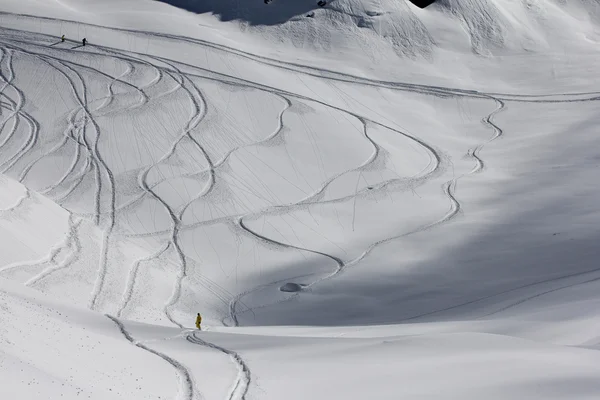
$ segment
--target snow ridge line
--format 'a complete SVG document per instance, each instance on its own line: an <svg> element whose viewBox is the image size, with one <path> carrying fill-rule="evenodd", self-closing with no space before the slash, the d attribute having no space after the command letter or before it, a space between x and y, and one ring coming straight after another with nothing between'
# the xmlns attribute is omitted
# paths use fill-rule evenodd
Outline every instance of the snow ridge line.
<svg viewBox="0 0 600 400"><path fill-rule="evenodd" d="M165 252L166 252L172 243L168 242L156 252L147 257L139 259L135 261L130 269L130 271L124 292L123 291L122 299L117 311L117 318L120 318L126 307L128 306L133 294L134 287L136 282L138 271L141 264L142 263L148 262L158 258Z"/></svg>
<svg viewBox="0 0 600 400"><path fill-rule="evenodd" d="M165 354L150 348L138 341L134 339L126 329L123 323L119 319L108 314L104 315L113 322L118 328L121 333L131 344L155 355L161 358L173 366L175 369L179 378L180 388L176 400L193 400L195 396L194 395L195 390L193 381L190 373L187 368L176 360L170 357Z"/></svg>
<svg viewBox="0 0 600 400"><path fill-rule="evenodd" d="M245 400L248 392L251 381L251 371L246 363L238 353L234 351L204 340L198 337L196 333L192 333L192 335L189 335L185 338L191 343L211 348L219 351L229 356L231 361L235 364L238 372L234 383L227 397L227 400Z"/></svg>

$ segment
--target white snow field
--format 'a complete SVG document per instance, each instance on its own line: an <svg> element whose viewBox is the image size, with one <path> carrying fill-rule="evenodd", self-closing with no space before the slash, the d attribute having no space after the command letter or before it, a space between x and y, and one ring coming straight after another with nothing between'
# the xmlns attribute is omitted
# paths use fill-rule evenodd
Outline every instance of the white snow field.
<svg viewBox="0 0 600 400"><path fill-rule="evenodd" d="M600 387L600 3L596 0L441 0L422 10L406 0L334 0L321 9L313 0L194 0L1 0L0 11L0 399L350 400L357 399L599 399ZM203 315L203 331L193 327L197 312Z"/></svg>

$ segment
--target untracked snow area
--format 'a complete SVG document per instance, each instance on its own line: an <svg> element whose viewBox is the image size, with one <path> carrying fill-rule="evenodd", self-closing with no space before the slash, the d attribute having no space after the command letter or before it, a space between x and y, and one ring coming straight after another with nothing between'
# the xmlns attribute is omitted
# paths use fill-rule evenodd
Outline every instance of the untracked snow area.
<svg viewBox="0 0 600 400"><path fill-rule="evenodd" d="M600 6L596 0L440 0L422 10L407 0L335 0L320 8L311 0L189 0L4 0L0 5L0 399L262 399L598 399L600 395L600 134ZM193 326L198 311L203 317L201 332Z"/></svg>

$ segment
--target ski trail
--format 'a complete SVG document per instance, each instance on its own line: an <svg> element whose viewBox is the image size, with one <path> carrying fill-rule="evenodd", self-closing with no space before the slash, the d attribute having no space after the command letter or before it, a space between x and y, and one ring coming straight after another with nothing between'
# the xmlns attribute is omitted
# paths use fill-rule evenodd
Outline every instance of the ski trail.
<svg viewBox="0 0 600 400"><path fill-rule="evenodd" d="M492 97L488 97L497 103L498 107L491 113L482 120L483 123L489 126L494 130L494 134L486 143L478 145L474 149L470 149L467 154L476 160L476 165L470 173L472 174L481 172L485 167L484 161L480 158L479 153L484 147L487 143L488 144L502 136L503 130L494 123L493 120L494 116L500 112L505 109L505 104L502 100Z"/></svg>
<svg viewBox="0 0 600 400"><path fill-rule="evenodd" d="M94 222L98 226L100 222L102 185L101 168L103 168L108 181L108 187L110 199L110 208L108 214L108 220L103 235L101 249L101 254L97 276L89 304L89 308L94 310L97 304L98 298L102 290L105 278L108 259L108 254L110 242L110 236L115 224L115 199L114 178L112 173L103 159L99 151L98 147L100 136L100 129L87 106L87 87L83 78L77 71L61 62L57 62L76 76L81 85L82 91L81 95L76 91L76 86L71 77L64 71L48 62L48 64L58 71L68 82L75 92L75 97L84 113L83 131L82 135L86 144L92 151L93 162L96 179L95 211ZM91 126L94 133L94 142L91 147L86 141L86 128L88 121Z"/></svg>
<svg viewBox="0 0 600 400"><path fill-rule="evenodd" d="M241 300L245 297L260 290L289 281L308 277L314 274L303 274L293 277L289 277L275 281L266 283L237 294L230 300L228 310L228 315L222 318L221 323L225 326L239 326L238 315L248 312L252 312L257 309L263 308L264 306L253 307L249 307L242 302ZM246 309L238 312L238 304L242 304L245 305ZM231 320L232 325L225 324L227 319ZM269 304L266 306L270 306L279 302ZM281 301L286 301L290 299L287 298ZM293 294L290 298L295 296Z"/></svg>
<svg viewBox="0 0 600 400"><path fill-rule="evenodd" d="M68 125L63 134L67 142L70 140L74 142L75 153L68 168L58 181L43 188L39 192L46 195L53 191L63 184L73 173L81 158L81 148L86 146L80 142L81 138L82 130L75 127L72 122L72 118L70 115ZM83 171L87 170L87 163L89 163L89 157L86 157L86 165ZM72 131L77 130L77 137L72 137ZM76 112L77 111L73 111L72 114ZM75 179L78 175L76 173Z"/></svg>
<svg viewBox="0 0 600 400"><path fill-rule="evenodd" d="M78 229L82 222L81 220L75 221L71 214L69 217L69 230L65 245L65 248L73 247L70 254L59 265L55 259L58 252L53 256L49 263L49 266L37 275L29 279L24 285L27 286L31 286L46 278L55 272L69 267L77 260L81 250L81 244L78 235Z"/></svg>
<svg viewBox="0 0 600 400"><path fill-rule="evenodd" d="M22 98L18 96L19 100L15 101L6 94L5 92L8 87L13 88L12 83L15 77L13 70L10 66L12 65L12 52L0 47L0 51L2 51L3 59L6 59L7 67L9 75L8 78L4 76L1 67L0 70L0 78L4 82L2 89L1 94L6 100L10 108L11 113L4 119L0 125L0 132L2 132L8 122L14 119L13 125L10 131L0 143L0 148L4 147L13 136L17 130L19 122L18 118L20 111L23 107Z"/></svg>
<svg viewBox="0 0 600 400"><path fill-rule="evenodd" d="M529 301L543 296L547 294L553 293L558 291L598 281L600 281L600 276L595 278L589 279L581 282L571 283L566 285L551 289L543 291L534 295L531 295L524 298L511 304L489 313L475 318L476 319L482 319L508 310L525 303Z"/></svg>
<svg viewBox="0 0 600 400"><path fill-rule="evenodd" d="M332 261L336 264L336 268L332 274L336 274L344 268L344 262L340 259L332 255L325 253L280 242L262 235L252 230L245 225L243 221L243 217L239 217L236 221L238 227L244 232L250 235L251 237L269 244L289 249L294 249L303 252L307 252L324 257ZM239 322L237 316L237 305L243 297L264 287L270 286L276 283L275 281L238 295L231 300L229 308L229 318L232 322L234 326L238 326ZM278 283L286 280L279 280ZM253 310L250 307L249 310Z"/></svg>
<svg viewBox="0 0 600 400"><path fill-rule="evenodd" d="M183 36L139 30L109 27L77 21L37 16L26 14L4 12L0 11L0 15L36 19L90 26L116 32L122 32L131 34L144 35L154 38L195 44L201 47L208 48L251 60L260 63L292 72L323 79L366 86L378 87L404 91L420 93L445 97L449 95L478 98L483 98L492 96L500 100L507 100L519 102L539 102L554 103L600 101L600 92L594 91L575 93L564 93L539 95L486 92L475 90L413 83L389 81L367 78L337 71L270 58L227 46L200 39L191 38ZM54 36L30 31L19 31L5 27L5 31L25 32L54 40ZM542 100L549 97L566 97L566 99L558 99ZM106 46L102 47L106 49L112 49ZM215 71L206 71L211 73Z"/></svg>
<svg viewBox="0 0 600 400"><path fill-rule="evenodd" d="M5 88L10 86L16 94L18 99L16 102L9 97L2 93L10 104L13 112L7 119L22 117L29 126L29 134L27 139L21 147L9 158L0 164L0 168L4 166L0 173L5 173L10 169L36 144L39 133L39 125L37 121L27 113L23 111L25 100L25 96L23 92L12 83L15 76L13 65L13 58L10 52L8 52L7 65L9 77L5 78L0 74L1 79L5 82ZM11 139L14 137L18 127L18 120L15 120L12 129L0 145L0 149ZM2 129L5 127L3 123Z"/></svg>
<svg viewBox="0 0 600 400"><path fill-rule="evenodd" d="M53 61L62 66L74 74L80 82L82 90L80 95L72 78L62 69L55 66L46 57L39 55L33 55L46 63L58 72L66 79L70 86L76 99L80 105L80 109L84 111L82 130L82 135L85 146L91 153L93 160L91 164L94 168L96 180L95 212L94 221L97 226L100 223L102 183L101 168L102 167L108 179L108 186L110 198L110 207L107 226L103 234L97 279L92 292L89 307L94 310L105 279L110 238L111 233L115 223L114 216L115 202L114 179L112 173L103 159L98 149L100 134L100 129L87 107L88 102L87 97L87 88L85 82L80 74L75 70L62 62L51 58ZM95 134L93 146L91 146L87 143L86 132L86 127L89 121Z"/></svg>
<svg viewBox="0 0 600 400"><path fill-rule="evenodd" d="M9 264L0 268L0 274L6 271L14 269L26 267L41 266L46 264L50 264L52 269L52 264L55 264L56 256L64 249L69 248L72 239L71 234L72 220L70 215L68 222L69 226L69 230L66 235L64 239L63 239L52 247L47 255L37 260L33 260L24 262L17 262Z"/></svg>
<svg viewBox="0 0 600 400"><path fill-rule="evenodd" d="M245 400L251 383L251 371L246 363L238 353L234 351L203 340L195 332L186 337L187 341L194 344L211 348L229 356L231 362L235 365L238 372L235 380L227 396L227 400Z"/></svg>
<svg viewBox="0 0 600 400"><path fill-rule="evenodd" d="M366 138L370 141L374 148L374 152L363 164L356 168L349 171L346 171L340 174L340 176L349 172L353 170L359 170L363 168L373 162L376 158L379 151L378 145L369 137L367 132L366 123L367 119L350 113L344 109L335 108L341 111L352 115L360 120L364 127L364 133ZM409 137L416 141L421 145L425 147L433 156L435 160L434 165L431 172L436 170L440 163L440 159L435 150L430 147L414 137ZM318 190L314 193L304 199L300 200L303 202L307 202L314 198L324 191L329 184L339 177L337 176L331 179L327 182ZM338 274L344 268L344 264L336 261L337 269L329 276L334 276ZM173 305L179 295L180 283L176 285L179 289L174 290L174 295L169 303ZM180 260L183 265L184 261L185 263L184 258L180 252L178 252ZM321 102L316 101L328 107L336 108L328 104ZM451 186L449 184L447 193L450 194ZM202 195L210 190L210 186L209 189L203 191ZM314 99L305 98L306 100L315 101ZM386 128L396 131L395 129L388 127ZM180 273L179 278L183 279ZM376 122L375 123L379 125L383 125ZM263 238L263 240L268 240L267 238ZM304 249L306 251L310 251L312 250ZM177 72L181 74L181 72L177 70ZM275 94L275 91L271 91L271 92ZM175 69L173 65L170 66ZM284 244L277 242L281 245ZM280 209L280 206L276 207ZM235 305L233 308L235 309ZM242 224L243 227L243 221Z"/></svg>
<svg viewBox="0 0 600 400"><path fill-rule="evenodd" d="M337 262L337 268L329 274L305 285L304 290L309 289L324 281L332 279L339 275L347 268L356 265L364 259L376 248L382 245L401 238L431 229L435 227L448 222L454 218L461 210L461 205L455 195L457 183L464 174L445 183L442 187L444 194L450 201L450 207L447 213L441 218L412 231L398 235L393 236L377 241L368 246L359 256L349 261L345 262L328 254L319 252L282 243L257 234L249 229L243 224L243 220L240 217L239 224L242 229L258 238L280 246L316 253L332 259ZM483 121L494 129L494 135L489 139L487 143L495 140L503 134L503 130L492 122L493 117L505 107L502 101L494 99L499 106L487 116ZM234 325L238 326L238 321L235 301L238 300L249 293L246 293L235 299L229 311L229 317ZM302 292L297 292L284 301L299 295ZM468 173L471 174L477 172L475 169ZM275 283L269 283L267 286L273 285ZM484 146L480 144L480 149Z"/></svg>
<svg viewBox="0 0 600 400"><path fill-rule="evenodd" d="M15 211L20 207L28 200L31 198L31 194L28 188L24 186L24 194L15 201L15 203L4 209L0 209L0 216L10 213Z"/></svg>
<svg viewBox="0 0 600 400"><path fill-rule="evenodd" d="M207 154L197 141L192 137L191 132L202 120L206 114L206 110L205 101L197 87L193 85L196 94L202 103L203 107L191 91L185 87L184 78L185 77L181 76L181 86L186 92L190 100L191 110L190 116L178 139L174 142L169 151L165 154L156 162L147 167L138 177L138 184L143 191L149 194L159 202L168 213L172 224L170 235L170 242L173 246L176 252L180 268L176 276L176 280L171 297L164 306L164 313L171 322L182 329L183 325L176 321L171 314L171 308L179 301L183 279L187 276L187 260L179 244L179 233L181 222L179 217L166 201L159 196L147 183L147 177L151 169L173 155L178 145L186 137L196 144L205 158L212 171L213 165Z"/></svg>
<svg viewBox="0 0 600 400"><path fill-rule="evenodd" d="M165 354L148 347L139 341L135 340L127 330L120 320L110 315L105 314L106 317L115 323L121 333L130 343L139 348L155 355L161 358L170 364L176 371L179 379L180 387L175 400L194 400L194 393L196 392L191 375L187 368L176 360L170 357Z"/></svg>
<svg viewBox="0 0 600 400"><path fill-rule="evenodd" d="M487 300L499 297L523 289L533 288L540 285L552 283L593 273L600 272L600 268L596 268L591 270L569 274L554 278L547 279L540 281L526 284L516 287L504 290L494 294L485 296L472 300L453 305L440 309L427 312L403 319L398 323L402 323L448 311L454 310L462 307L475 304ZM599 279L595 278L579 283L568 285L563 288L591 282L599 280ZM484 318L490 314L479 317ZM538 294L543 296L544 293ZM526 302L529 299L525 299ZM531 296L536 297L537 295Z"/></svg>
<svg viewBox="0 0 600 400"><path fill-rule="evenodd" d="M283 122L283 117L287 110L292 106L292 102L284 96L277 96L285 102L285 107L280 112L278 116L278 125L272 134L258 141L235 147L231 149L219 160L212 165L212 172L210 176L210 180L206 187L196 196L183 206L179 214L180 219L183 220L185 213L190 206L196 201L207 195L214 186L216 177L215 179L216 170L225 165L231 156L231 155L240 150L246 148L263 145L278 137L283 130L285 126Z"/></svg>
<svg viewBox="0 0 600 400"><path fill-rule="evenodd" d="M108 214L108 220L103 235L101 249L101 254L96 282L94 286L89 304L89 308L94 310L97 304L98 298L102 290L106 274L110 241L110 236L115 224L115 199L114 178L112 173L103 159L99 151L98 146L100 138L100 129L88 108L87 91L87 87L83 78L77 71L61 62L57 62L76 76L82 86L81 95L76 91L76 86L71 77L64 71L48 62L53 67L62 75L63 75L75 92L75 97L80 105L85 114L83 120L83 131L82 135L87 146L92 152L96 181L95 211L94 222L97 226L100 224L102 184L101 169L103 169L108 181L108 187L110 199L110 208ZM86 139L86 128L88 121L91 126L94 133L94 141L92 146L88 145Z"/></svg>
<svg viewBox="0 0 600 400"><path fill-rule="evenodd" d="M346 268L357 264L370 254L375 248L383 244L411 235L428 230L450 221L461 211L461 204L457 199L455 193L458 182L465 174L444 183L442 187L444 194L450 201L450 207L447 213L440 219L410 232L387 238L373 243L360 255L356 258L343 264L339 269L331 274L320 279L306 286L311 287L323 281L331 279L342 272ZM492 138L488 140L487 144L503 135L503 130L492 122L493 117L505 107L502 101L493 98L499 106L483 120L494 129L494 134ZM466 175L477 173L479 170L474 169ZM478 158L483 166L483 161L477 157ZM480 145L479 148L483 148L484 145Z"/></svg>
<svg viewBox="0 0 600 400"><path fill-rule="evenodd" d="M402 90L414 89L416 87L425 94L434 95L461 95L480 98L485 97L490 97L475 91L469 91L457 90L450 88L445 88L429 86L416 85L397 85ZM454 194L459 177L452 180L444 184L443 189L444 193L449 199L451 203L450 211L441 219L431 224L427 225L420 230L428 229L432 227L448 221L454 217L460 210L460 204ZM338 267L330 277L337 275L346 266L351 265L361 260L373 248L379 244L384 243L398 237L392 237L376 243L375 246L371 247L357 259L351 261L345 264L338 264ZM440 166L440 157L434 149L417 139L410 137L429 150L435 160L433 169L424 175L430 175ZM326 187L328 184L327 182L320 190L303 200L305 202L317 197ZM376 154L378 148L376 143L369 138L366 129L366 123L367 119L363 118L361 121L365 127L365 135L371 142L375 148ZM495 126L491 120L493 116L493 112L487 119L487 123L491 126L497 128L496 137L502 133L500 129ZM483 145L472 151L473 157L480 161L483 168L483 161L477 155ZM362 165L353 170L358 170L376 159L377 155L375 154ZM208 188L204 192L208 192L214 181L214 177ZM279 208L289 207L294 205L285 205L275 207ZM336 108L331 105L319 102L327 107ZM273 244L285 245L285 244L273 241ZM342 111L360 118L360 117L340 109ZM243 229L243 222L240 218L240 225ZM178 70L183 82L183 74ZM320 103L313 99L304 98L318 103ZM276 90L272 89L270 93L276 93ZM270 240L267 238L261 238L264 240ZM302 249L306 251L312 251L308 249ZM297 99L302 97L296 95ZM316 253L327 256L323 253ZM182 265L185 261L182 258ZM172 210L169 212L174 215ZM324 70L318 70L320 73ZM352 83L358 83L353 80ZM324 78L320 74L319 77ZM385 187L385 184L380 187ZM182 255L180 252L180 259ZM327 277L323 279L329 279ZM377 123L379 125L384 125ZM346 173L351 171L346 171ZM178 286L180 287L180 282Z"/></svg>
<svg viewBox="0 0 600 400"><path fill-rule="evenodd" d="M70 136L70 132L75 129L75 117L79 110L74 110L69 118L69 124L64 134L64 138L52 148L40 155L29 163L24 169L21 174L19 180L23 181L32 168L40 161L46 157L53 154L65 146L69 139L74 139ZM122 79L133 72L134 68L131 63L127 63L127 69L121 75L112 79L108 84L108 91L109 95L105 97L104 101L93 111L96 112L110 105L113 101L115 96L113 87L116 82L123 82ZM57 184L53 185L54 188L62 183L72 171L70 167L67 174L63 176ZM76 158L78 161L78 152ZM50 188L45 191L51 190Z"/></svg>
<svg viewBox="0 0 600 400"><path fill-rule="evenodd" d="M136 281L139 268L142 263L148 262L158 258L165 252L166 252L172 243L168 242L156 252L144 258L135 261L131 268L126 285L126 287L123 293L122 299L117 311L117 318L120 318L122 314L129 304L132 297L134 288Z"/></svg>

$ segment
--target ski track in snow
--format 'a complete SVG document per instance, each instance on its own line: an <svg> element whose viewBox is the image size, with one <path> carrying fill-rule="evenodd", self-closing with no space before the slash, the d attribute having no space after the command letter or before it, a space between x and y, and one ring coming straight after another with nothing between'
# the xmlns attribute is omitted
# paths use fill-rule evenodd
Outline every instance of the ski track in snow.
<svg viewBox="0 0 600 400"><path fill-rule="evenodd" d="M131 299L136 281L139 268L142 263L149 262L160 257L163 253L167 251L170 246L170 242L166 242L168 243L154 253L149 256L135 261L130 270L128 278L121 302L118 308L117 313L117 318L121 318L122 314L129 304Z"/></svg>
<svg viewBox="0 0 600 400"><path fill-rule="evenodd" d="M181 87L186 93L190 101L191 110L191 114L180 136L173 144L168 152L163 155L160 159L146 168L138 177L138 183L140 187L158 201L164 208L169 215L172 225L170 236L170 243L176 251L179 265L180 268L176 276L176 280L171 297L164 306L164 313L171 322L182 329L183 325L175 320L171 313L171 309L178 301L181 294L181 289L182 283L187 275L187 262L186 257L179 244L179 239L178 235L181 223L180 217L173 208L150 187L146 181L148 173L156 166L170 157L174 154L178 146L184 139L188 139L193 142L203 155L212 171L213 164L206 152L198 142L192 137L191 132L194 128L200 124L206 114L206 101L197 87L191 80L187 79L192 88L191 90L185 86L185 78L181 75Z"/></svg>
<svg viewBox="0 0 600 400"><path fill-rule="evenodd" d="M304 286L307 290L322 282L334 278L341 273L347 268L357 264L369 255L373 250L379 246L404 237L420 232L431 229L441 224L446 223L458 215L461 209L461 205L455 196L456 188L459 179L466 175L463 175L447 182L442 186L443 192L450 201L450 206L449 210L443 217L436 221L425 225L415 230L398 235L393 236L374 242L369 246L357 257L352 260L345 262L328 254L315 251L305 248L301 248L270 239L249 229L243 224L243 220L239 218L239 224L242 229L261 240L280 246L304 251L324 256L333 260L337 264L337 268L332 272ZM493 128L495 134L485 143L489 143L500 137L503 133L502 129L493 123L493 117L505 108L504 102L495 98L490 98L496 101L498 107L482 120L484 123ZM229 318L236 327L238 325L237 310L237 303L244 297L256 291L252 290L239 295L233 299L229 311L230 313ZM484 165L483 161L477 154L473 152L473 156L477 161L477 166L470 172L467 175L476 173L481 171ZM302 293L299 292L292 295L287 299L280 300L274 303L275 304L292 299ZM280 280L266 285L273 285L281 283ZM484 143L476 147L479 150L483 149ZM252 308L244 311L245 312L257 309Z"/></svg>
<svg viewBox="0 0 600 400"><path fill-rule="evenodd" d="M64 244L64 248L72 248L68 256L61 262L57 262L56 259L58 252L54 253L48 262L49 266L37 275L29 279L25 284L27 286L31 286L36 284L49 276L55 272L70 267L78 258L81 251L81 245L78 234L78 229L82 222L82 220L75 221L73 215L71 214L68 221L69 225L69 229Z"/></svg>
<svg viewBox="0 0 600 400"><path fill-rule="evenodd" d="M97 277L91 296L89 307L93 310L96 306L105 279L108 257L110 236L115 223L114 217L115 201L114 178L111 171L104 161L98 149L98 145L100 137L100 129L88 107L88 102L87 93L88 89L84 79L75 69L65 63L54 58L49 59L42 55L30 52L12 45L10 46L14 51L18 51L41 60L64 77L68 83L76 99L84 113L83 120L82 135L87 148L91 153L93 160L96 182L95 211L94 221L96 225L100 225L102 186L101 167L107 176L111 209L109 210L107 226L104 231L101 248L101 255ZM89 122L94 133L93 143L91 147L87 141L86 128ZM80 84L80 93L77 89L77 86L72 78L65 70L69 71L76 77ZM11 165L13 165L27 152L21 152L19 156ZM65 69L63 69L53 64L53 61ZM34 145L29 143L25 146L31 147ZM38 137L36 133L33 137Z"/></svg>
<svg viewBox="0 0 600 400"><path fill-rule="evenodd" d="M78 253L78 238L74 238L74 231L80 222L74 223L71 215L68 222L69 224L69 230L63 240L51 247L47 255L37 260L33 260L24 262L17 262L4 266L0 270L0 274L6 271L20 268L38 266L49 265L48 267L26 282L25 285L30 285L40 280L56 270L68 267L72 262L64 261L60 264L57 264L56 259L57 255L65 249L71 248L72 241L76 247L73 251L74 254Z"/></svg>
<svg viewBox="0 0 600 400"><path fill-rule="evenodd" d="M94 112L111 104L114 98L113 84L118 81L141 93L139 107L151 100L145 91L162 80L166 73L178 84L173 90L183 89L190 99L193 111L179 140L174 143L170 151L140 174L139 183L145 192L125 206L131 205L148 194L161 203L172 219L171 239L159 254L136 262L130 271L130 279L122 300L118 315L122 313L131 296L139 263L157 257L171 245L175 248L181 268L171 298L165 306L165 313L176 326L183 327L171 317L171 310L179 299L182 282L186 275L186 258L178 243L178 234L181 229L192 229L198 226L233 219L242 230L256 239L279 246L315 254L332 260L337 266L333 272L307 285L308 288L336 276L346 268L360 262L377 246L408 235L435 227L454 218L462 208L456 196L456 188L459 180L466 175L478 173L484 170L485 164L480 154L485 145L499 138L503 132L493 121L493 117L505 108L505 102L562 103L600 100L599 92L544 95L529 95L498 93L488 93L472 90L368 79L334 71L272 59L206 41L170 35L103 27L105 29L144 35L164 40L183 41L222 52L227 55L249 59L262 64L334 82L342 82L445 97L466 97L495 101L498 107L482 121L494 130L494 135L486 142L468 150L467 154L473 158L476 164L470 172L444 183L442 189L450 204L449 211L440 219L411 232L386 238L371 244L355 259L345 262L329 254L280 242L258 234L244 225L243 219L296 208L308 204L324 203L318 198L336 179L350 172L363 170L377 159L381 147L368 135L368 124L378 125L402 135L414 141L426 150L430 158L430 166L419 176L411 178L413 183L427 180L437 172L443 161L438 150L417 138L381 123L315 99L213 71L152 55L123 51L102 46L97 48L130 65L120 77L112 77L98 70L70 61L66 62L52 56L32 52L4 43L7 47L40 58L66 78L81 107L74 112L69 123L70 131L75 130L77 113L83 111L83 126L78 129L80 137L74 138L68 133L63 141L28 165L21 174L21 180L25 178L31 168L44 157L57 151L67 143L67 137L77 142L75 155L70 167L57 183L44 189L46 193L54 190L69 179L80 159L80 146L89 151L86 163L72 180L74 184L61 199L72 193L92 168L95 172L97 184L95 223L100 224L101 208L102 171L107 175L112 199L108 225L105 231L97 282L89 306L94 309L101 291L105 275L110 236L114 226L116 209L113 177L111 171L103 161L97 149L100 130L88 108L85 81L75 68L86 68L111 79L104 101ZM315 191L304 198L291 204L277 205L245 215L229 217L181 226L184 213L193 202L209 193L215 183L215 170L225 163L234 152L242 148L264 144L276 137L284 128L283 115L292 105L292 98L317 104L345 113L359 120L363 126L364 136L373 148L373 152L362 164L329 178ZM262 140L230 149L221 160L213 163L206 152L190 133L202 121L206 108L199 105L206 102L191 76L265 91L283 99L287 106L279 113L279 126L271 135ZM210 181L204 189L177 213L152 190L163 180L149 187L145 180L150 170L172 155L183 138L189 138L204 155L209 165ZM18 153L9 160L7 170L16 164L36 143L39 127L33 118L22 113L24 94L11 84L14 76L5 79L1 92L11 106L13 115L2 122L2 128L11 118L22 118L29 124L29 137ZM122 79L134 70L133 61L155 69L156 76L142 88L127 83ZM233 297L229 304L229 318L237 325L237 305L251 290ZM214 78L182 72L176 65L180 65L221 77ZM392 179L378 184L371 190L382 190L403 179ZM90 123L95 133L93 144L87 142L86 127ZM19 100L14 101L4 94L6 87L13 87ZM140 58L142 56L164 63L168 67L159 67ZM81 96L73 80L62 68L75 76L81 85ZM352 195L326 202L341 201L364 194L366 189ZM12 134L3 144L10 140L17 126L15 121ZM142 235L150 236L166 232L153 232ZM275 283L258 286L255 291ZM31 32L40 38L46 35ZM18 14L0 13L5 16ZM38 18L25 15L21 17ZM30 45L38 44L23 42Z"/></svg>
<svg viewBox="0 0 600 400"><path fill-rule="evenodd" d="M31 193L27 187L25 187L24 194L15 201L15 203L4 209L0 209L0 217L4 216L19 209L25 202L31 198Z"/></svg>
<svg viewBox="0 0 600 400"><path fill-rule="evenodd" d="M186 367L174 359L145 345L139 341L135 340L127 330L123 324L119 319L105 313L106 317L115 323L121 333L129 342L138 347L161 358L173 366L177 372L178 378L179 378L180 388L177 395L176 400L194 400L195 397L201 397L199 396L195 396L196 391L193 380L189 371Z"/></svg>
<svg viewBox="0 0 600 400"><path fill-rule="evenodd" d="M62 202L75 191L90 172L94 173L96 184L94 212L91 216L96 225L104 223L101 253L96 280L89 304L90 309L97 309L107 273L109 252L117 213L132 206L149 196L159 202L171 219L171 230L129 235L133 237L153 236L167 233L169 238L158 251L133 263L115 317L106 315L130 343L165 360L176 370L180 384L177 400L193 400L199 396L189 370L178 361L135 340L119 319L128 307L133 294L139 269L142 264L158 258L172 246L176 254L178 271L171 296L162 311L174 325L184 328L173 316L187 273L188 261L179 243L179 231L220 222L231 222L240 230L257 241L322 257L335 264L333 270L307 284L304 290L309 290L324 281L332 279L363 260L376 248L384 244L449 222L461 212L461 203L456 194L460 178L485 171L486 164L480 154L484 147L502 136L503 130L492 121L496 115L507 107L505 102L562 103L600 100L599 92L544 95L527 95L483 92L472 90L368 79L334 71L277 60L206 41L170 35L101 27L105 29L144 35L164 40L183 41L222 52L226 55L249 59L261 64L325 80L444 97L465 97L496 102L497 107L481 121L495 132L491 138L466 152L476 163L471 171L442 184L442 192L449 202L449 209L442 217L410 232L388 237L372 243L356 258L346 261L327 253L278 241L253 231L243 220L299 209L311 204L321 204L345 201L375 191L382 191L394 184L403 182L415 186L431 179L443 170L447 162L443 153L434 146L391 126L313 98L153 55L97 46L104 54L90 53L99 57L112 57L127 64L126 70L118 76L111 76L97 69L53 56L23 49L12 43L0 42L1 61L9 65L10 77L1 76L0 94L10 109L9 115L0 124L0 134L9 122L13 121L12 129L0 145L0 149L15 137L21 119L28 125L27 138L17 152L0 165L3 173L9 171L36 145L40 128L36 120L23 111L26 95L13 84L12 53L19 52L40 59L65 78L79 106L68 115L68 126L61 141L29 162L19 174L19 181L24 182L33 167L44 158L56 153L70 143L74 143L74 154L68 169L56 182L42 189L43 194L55 194L64 184L71 185L55 198ZM215 185L217 170L226 164L235 152L245 148L267 144L281 133L285 127L283 117L296 100L320 105L357 119L362 124L365 141L372 149L371 154L360 164L327 178L315 191L290 204L279 204L249 213L182 225L185 213L193 203L209 194ZM180 89L189 97L191 113L179 137L160 159L144 168L137 178L143 193L117 208L113 173L103 159L98 148L101 132L95 119L117 98L113 88L119 82L140 95L140 101L126 110L134 110ZM204 120L208 102L192 78L196 78L264 91L278 97L285 104L278 116L278 126L271 134L260 140L229 149L220 160L211 160L207 152L191 133ZM377 161L382 147L369 135L369 126L379 126L411 140L425 150L429 159L428 167L413 177L389 179L345 197L321 201L321 196L334 181L351 172L361 172ZM69 232L65 240L51 249L48 255L39 260L0 267L0 273L14 268L49 265L24 284L32 286L38 284L52 274L73 264L81 251L77 230L82 222L71 213L69 217ZM162 179L150 186L146 180L151 170L173 155L184 138L190 140L206 160L208 167L199 171ZM203 189L177 210L155 192L155 187L170 179L201 174L209 172L209 181ZM251 383L251 371L238 353L201 339L196 332L186 336L188 342L216 350L228 356L237 369L236 378L227 396L227 400L245 400ZM252 293L298 278L313 276L309 274L267 283L234 295L210 280L206 287L216 285L219 291L211 287L210 291L228 306L227 318L234 327L239 325L238 315L271 305L240 308L243 299ZM405 319L409 321L498 297L521 289L586 275L600 270L595 270L525 285L489 296ZM88 89L80 69L98 74L107 79L107 96L88 100ZM593 278L541 291L479 317L484 318L507 310L544 295L560 290L600 280ZM154 70L155 76L140 88L125 80L140 65ZM147 92L168 76L177 84L171 89L151 97ZM108 212L102 210L103 184L108 184L110 203ZM17 209L30 195L28 188L26 194L7 210L0 210L0 214ZM70 251L63 261L56 262L57 255L66 249ZM206 76L182 71L183 67L212 75ZM287 301L301 295L302 290L278 301ZM16 96L16 101L4 92L10 88ZM98 107L91 111L89 105L102 100ZM21 41L24 45L42 46L31 42ZM0 11L0 15L16 15ZM57 49L57 53L72 50ZM45 35L31 32L40 38Z"/></svg>
<svg viewBox="0 0 600 400"><path fill-rule="evenodd" d="M15 76L13 65L13 58L10 52L7 58L7 65L9 77L0 76L0 78L4 81L5 85L2 91L2 95L8 102L12 109L12 114L5 121L5 122L11 119L20 117L25 120L29 128L27 139L14 155L0 164L0 173L5 173L13 167L34 146L37 140L39 132L39 125L37 121L27 113L22 110L26 100L23 92L12 83ZM0 148L4 147L14 136L17 131L18 125L18 119L16 119L10 132L0 144ZM18 100L15 101L5 94L4 91L8 86L16 93ZM6 50L2 50L4 55ZM4 128L4 122L1 127Z"/></svg>
<svg viewBox="0 0 600 400"><path fill-rule="evenodd" d="M248 366L241 356L236 352L218 345L206 341L202 339L195 332L190 335L187 335L186 339L191 343L211 348L221 352L229 356L230 360L234 363L238 372L235 380L227 396L227 400L245 400L251 383L251 372Z"/></svg>
<svg viewBox="0 0 600 400"><path fill-rule="evenodd" d="M483 302L483 301L500 297L504 295L524 289L533 288L537 286L558 282L562 280L573 278L590 274L600 272L600 268L592 269L592 270L565 275L536 282L526 284L499 292L494 294L488 295L472 300L449 306L442 309L435 310L406 318L397 323L402 323L411 321L467 306ZM600 278L593 278L582 282L573 284L569 284L559 288L541 292L537 294L522 299L510 305L479 317L480 319L495 314L526 302L530 300L555 291L600 280Z"/></svg>

